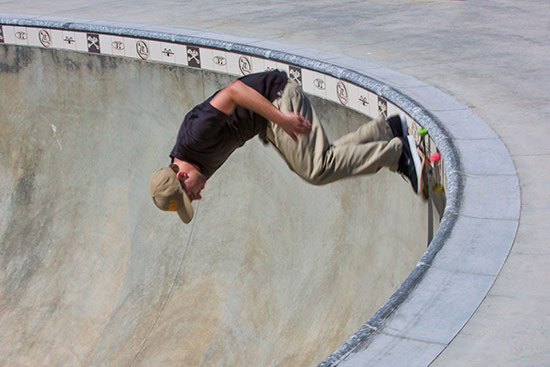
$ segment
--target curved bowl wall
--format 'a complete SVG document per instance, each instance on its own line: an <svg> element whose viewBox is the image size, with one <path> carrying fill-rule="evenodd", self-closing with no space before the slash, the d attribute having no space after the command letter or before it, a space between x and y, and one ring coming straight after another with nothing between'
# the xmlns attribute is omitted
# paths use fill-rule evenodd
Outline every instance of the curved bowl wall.
<svg viewBox="0 0 550 367"><path fill-rule="evenodd" d="M181 119L190 108L240 75L279 67L300 82L312 100L331 140L353 130L382 113L406 112L411 133L421 126L410 116L418 116L435 138L425 140L432 152L438 151L435 141L445 132L405 96L364 76L286 54L252 51L243 46L195 40L109 29L111 33L76 24L42 27L36 26L3 25L0 49L0 98L2 102L0 162L0 244L2 251L0 353L7 362L22 365L306 365L321 361L348 340L338 353L346 353L369 334L369 327L360 328L378 310L370 324L375 326L403 299L424 270L417 264L437 230L444 208L440 201L422 201L413 194L408 183L389 171L319 187L310 186L291 173L275 151L254 139L238 150L208 184L191 225L184 226L175 215L159 212L152 204L147 188L152 171L166 165ZM456 192L441 163L435 168L447 192L447 208L456 206ZM452 147L442 138L444 158ZM448 231L452 224L448 218L443 230Z"/></svg>

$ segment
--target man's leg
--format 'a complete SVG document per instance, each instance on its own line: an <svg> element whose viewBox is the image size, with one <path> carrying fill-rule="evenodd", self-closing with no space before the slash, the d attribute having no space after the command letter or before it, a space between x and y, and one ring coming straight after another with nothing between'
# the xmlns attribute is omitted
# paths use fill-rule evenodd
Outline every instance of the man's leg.
<svg viewBox="0 0 550 367"><path fill-rule="evenodd" d="M352 144L355 145L380 141L390 141L394 136L388 123L384 117L381 116L376 119L370 121L364 124L354 131L340 137L332 145L337 146Z"/></svg>
<svg viewBox="0 0 550 367"><path fill-rule="evenodd" d="M402 141L398 138L393 138L391 130L380 121L370 122L356 131L341 138L334 145L330 144L315 111L312 107L310 102L296 83L290 81L285 88L281 97L272 103L283 112L295 112L303 116L311 122L313 128L309 136L300 135L296 144L277 124L269 123L267 136L283 157L291 169L308 182L318 185L326 184L346 177L377 172L380 168L385 167L396 170L402 150ZM376 141L372 139L383 139Z"/></svg>

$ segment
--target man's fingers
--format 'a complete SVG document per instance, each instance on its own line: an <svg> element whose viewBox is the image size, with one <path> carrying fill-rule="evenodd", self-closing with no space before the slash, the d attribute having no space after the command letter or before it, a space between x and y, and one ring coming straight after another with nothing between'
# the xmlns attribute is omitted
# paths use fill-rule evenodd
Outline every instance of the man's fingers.
<svg viewBox="0 0 550 367"><path fill-rule="evenodd" d="M297 138L295 134L291 131L287 131L287 133L291 138L294 142L297 142Z"/></svg>

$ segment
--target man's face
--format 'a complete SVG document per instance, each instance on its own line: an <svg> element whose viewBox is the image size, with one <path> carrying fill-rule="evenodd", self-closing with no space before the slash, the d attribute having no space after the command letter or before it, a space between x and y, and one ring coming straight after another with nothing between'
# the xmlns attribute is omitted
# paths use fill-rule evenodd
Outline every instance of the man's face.
<svg viewBox="0 0 550 367"><path fill-rule="evenodd" d="M199 200L202 198L200 194L205 185L206 180L202 174L196 171L190 171L189 173L182 171L177 171L177 179L181 182L184 189L192 201L193 200Z"/></svg>

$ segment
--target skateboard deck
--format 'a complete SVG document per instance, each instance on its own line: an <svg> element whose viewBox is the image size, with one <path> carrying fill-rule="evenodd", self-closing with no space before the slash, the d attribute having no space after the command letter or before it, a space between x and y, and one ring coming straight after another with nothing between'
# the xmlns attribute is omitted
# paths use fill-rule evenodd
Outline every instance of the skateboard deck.
<svg viewBox="0 0 550 367"><path fill-rule="evenodd" d="M427 128L420 128L416 131L417 139L417 149L422 161L421 176L419 191L419 193L424 200L432 200L440 214L443 213L445 202L445 195L444 176L443 163L441 160L441 154L433 144L433 147Z"/></svg>

